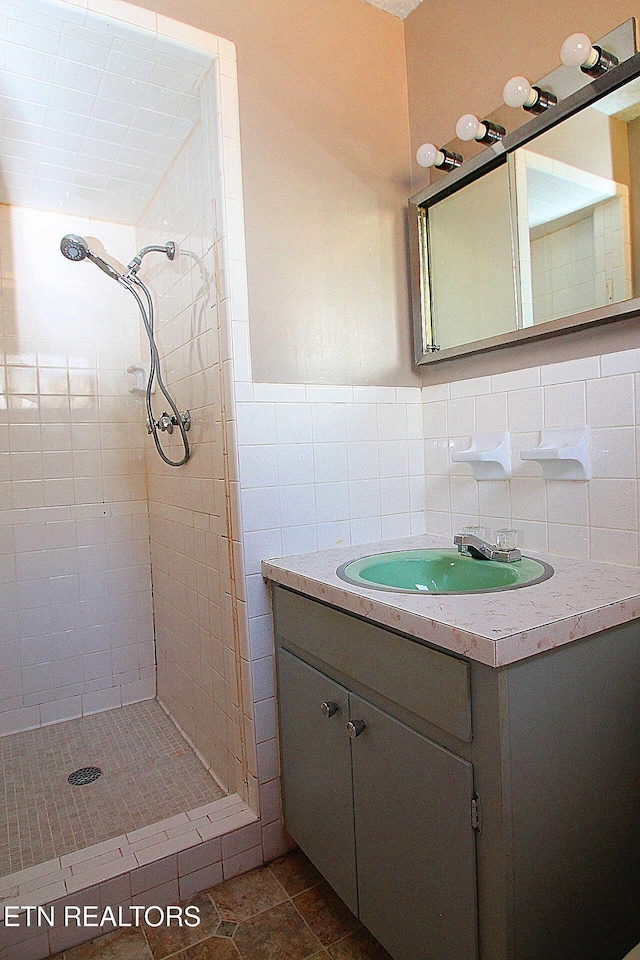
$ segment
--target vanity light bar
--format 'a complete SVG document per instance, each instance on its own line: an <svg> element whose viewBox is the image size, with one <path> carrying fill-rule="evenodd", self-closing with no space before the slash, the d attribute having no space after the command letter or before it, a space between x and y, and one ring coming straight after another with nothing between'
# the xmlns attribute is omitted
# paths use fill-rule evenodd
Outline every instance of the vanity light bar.
<svg viewBox="0 0 640 960"><path fill-rule="evenodd" d="M594 45L586 34L576 33L568 37L562 45L560 54L563 65L570 67L579 67L581 71L591 77L599 77L618 64L619 60L615 55L598 45ZM514 76L504 85L503 98L506 105L513 108L520 107L533 114L541 114L558 102L557 96L551 92L531 83L524 76ZM483 144L490 145L500 141L506 134L505 128L486 119L481 121L474 114L464 114L456 123L456 135L460 141L475 141ZM445 148L439 148L431 143L424 143L417 149L416 158L418 165L427 168L433 167L446 171L454 170L463 163L462 156Z"/></svg>

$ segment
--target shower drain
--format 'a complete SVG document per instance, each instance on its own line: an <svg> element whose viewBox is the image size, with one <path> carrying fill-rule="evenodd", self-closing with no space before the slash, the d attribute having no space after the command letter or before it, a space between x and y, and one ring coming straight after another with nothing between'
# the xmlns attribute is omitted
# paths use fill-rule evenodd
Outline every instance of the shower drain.
<svg viewBox="0 0 640 960"><path fill-rule="evenodd" d="M102 770L98 767L91 766L87 767L81 768L68 775L68 784L80 786L93 782L102 776Z"/></svg>

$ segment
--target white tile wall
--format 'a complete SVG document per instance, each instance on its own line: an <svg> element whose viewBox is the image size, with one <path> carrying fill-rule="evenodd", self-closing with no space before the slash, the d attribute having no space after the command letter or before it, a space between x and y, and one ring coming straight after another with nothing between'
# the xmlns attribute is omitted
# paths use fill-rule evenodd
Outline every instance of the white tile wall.
<svg viewBox="0 0 640 960"><path fill-rule="evenodd" d="M519 543L524 549L638 565L638 511L640 476L638 465L638 411L640 407L640 351L635 350L538 367L478 380L423 388L424 440L427 530L449 537L465 523L482 522L489 533L506 524L519 530ZM579 425L590 423L593 479L586 482L545 481L537 464L520 460L518 451L538 444L542 427ZM513 474L511 481L475 481L467 465L450 463L450 451L468 447L471 433L507 429L512 432Z"/></svg>
<svg viewBox="0 0 640 960"><path fill-rule="evenodd" d="M60 238L69 232L98 237L115 256L127 258L136 242L131 227L6 206L0 207L0 241L3 290L0 336L2 394L0 398L0 648L3 668L0 684L0 732L11 732L154 696L155 682L146 489L143 458L144 418L140 402L127 394L126 367L141 356L136 306L120 288L88 263L70 263L59 252Z"/></svg>
<svg viewBox="0 0 640 960"><path fill-rule="evenodd" d="M553 319L628 299L632 296L631 249L629 218L629 204L626 187L618 184L619 195L588 210L583 218L567 226L562 226L549 232L531 241L530 253L533 300L533 312L536 322Z"/></svg>
<svg viewBox="0 0 640 960"><path fill-rule="evenodd" d="M167 169L200 114L196 88L213 61L209 52L168 42L166 38L139 29L157 23L151 11L140 11L141 22L118 24L90 10L68 3L33 0L19 4L0 2L0 27L3 44L3 96L0 102L2 174L1 202L55 211L61 207L72 213L134 224L159 185Z"/></svg>
<svg viewBox="0 0 640 960"><path fill-rule="evenodd" d="M282 830L277 749L273 636L268 592L259 570L264 558L314 551L343 543L361 544L377 539L424 532L424 463L420 388L404 388L251 383L248 337L232 337L235 379L232 385L237 436L237 502L234 515L243 550L244 626L241 630L242 667L246 710L252 710L247 724L248 742L255 741L257 774L249 761L250 790L256 775L260 799L263 845L266 858L285 851L288 841ZM242 314L243 304L232 301L227 315L233 328L244 324L235 317ZM247 353L238 356L238 344Z"/></svg>
<svg viewBox="0 0 640 960"><path fill-rule="evenodd" d="M360 543L386 536L400 536L424 531L422 486L420 389L404 390L399 400L395 388L335 388L325 387L321 401L316 400L317 387L291 384L290 399L266 400L260 398L276 394L271 388L275 385L253 384L254 401L246 389L237 403L238 439L243 532L247 543L265 544L282 554L304 552L343 543ZM257 562L247 568L248 575L260 573ZM359 391L356 403L353 390Z"/></svg>
<svg viewBox="0 0 640 960"><path fill-rule="evenodd" d="M157 330L165 379L180 409L190 408L192 457L179 470L165 465L151 448L147 454L158 671L158 696L224 786L242 791L244 780L235 656L226 507L217 293L215 283L217 231L214 209L217 204L216 179L221 164L214 159L219 148L206 124L200 123L175 159L162 184L137 227L137 245L175 241L181 251L175 261L150 256L145 262L144 278L150 281L157 303ZM206 114L218 115L215 80L213 74L200 88ZM167 453L176 460L182 453L179 433L163 440ZM161 394L153 398L156 415L164 408Z"/></svg>
<svg viewBox="0 0 640 960"><path fill-rule="evenodd" d="M531 242L531 261L533 296L533 310L536 323L584 311L606 303L606 299L596 297L595 275L595 245L593 212L589 212L584 218L572 224L548 233Z"/></svg>

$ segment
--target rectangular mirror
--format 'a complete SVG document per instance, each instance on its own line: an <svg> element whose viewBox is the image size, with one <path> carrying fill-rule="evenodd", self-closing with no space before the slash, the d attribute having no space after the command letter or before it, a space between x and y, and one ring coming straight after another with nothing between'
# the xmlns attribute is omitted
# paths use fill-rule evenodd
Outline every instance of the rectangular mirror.
<svg viewBox="0 0 640 960"><path fill-rule="evenodd" d="M601 41L603 45L619 34L630 53L624 62L564 99L438 181L409 202L413 214L412 267L416 361L421 363L502 346L524 339L551 335L571 328L627 316L640 294L640 56L635 53L635 22L628 22Z"/></svg>

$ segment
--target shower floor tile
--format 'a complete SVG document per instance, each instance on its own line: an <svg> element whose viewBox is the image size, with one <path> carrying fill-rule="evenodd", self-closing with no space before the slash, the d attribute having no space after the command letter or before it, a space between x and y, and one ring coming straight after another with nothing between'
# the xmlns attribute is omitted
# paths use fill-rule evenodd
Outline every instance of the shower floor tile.
<svg viewBox="0 0 640 960"><path fill-rule="evenodd" d="M224 797L224 791L207 771L157 701L145 701L90 716L0 738L0 877L137 829ZM103 776L85 786L71 786L66 779L76 769L97 765Z"/></svg>

